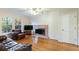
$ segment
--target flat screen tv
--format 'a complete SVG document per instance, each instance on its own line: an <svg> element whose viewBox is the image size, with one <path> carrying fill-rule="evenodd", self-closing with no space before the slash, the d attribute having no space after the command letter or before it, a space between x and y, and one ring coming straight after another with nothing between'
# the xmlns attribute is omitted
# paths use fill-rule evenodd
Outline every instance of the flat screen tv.
<svg viewBox="0 0 79 59"><path fill-rule="evenodd" d="M33 30L33 25L24 25L24 30Z"/></svg>
<svg viewBox="0 0 79 59"><path fill-rule="evenodd" d="M45 29L35 29L35 32L36 34L45 35Z"/></svg>

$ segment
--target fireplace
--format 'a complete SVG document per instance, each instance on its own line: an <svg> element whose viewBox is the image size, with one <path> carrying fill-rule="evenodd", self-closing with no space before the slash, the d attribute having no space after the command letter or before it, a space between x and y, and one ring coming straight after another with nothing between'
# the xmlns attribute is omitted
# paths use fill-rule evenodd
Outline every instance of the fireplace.
<svg viewBox="0 0 79 59"><path fill-rule="evenodd" d="M45 37L48 37L48 25L34 25L33 27L34 33Z"/></svg>
<svg viewBox="0 0 79 59"><path fill-rule="evenodd" d="M36 34L45 35L45 29L43 28L38 28L40 29L35 29L35 32Z"/></svg>

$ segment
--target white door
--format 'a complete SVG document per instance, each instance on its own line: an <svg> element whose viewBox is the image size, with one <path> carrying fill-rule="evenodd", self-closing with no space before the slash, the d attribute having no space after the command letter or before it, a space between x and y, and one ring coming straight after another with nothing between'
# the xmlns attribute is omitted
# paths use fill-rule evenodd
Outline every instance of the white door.
<svg viewBox="0 0 79 59"><path fill-rule="evenodd" d="M62 41L68 43L76 44L77 46L77 14L73 11L74 12L63 15L62 20Z"/></svg>
<svg viewBox="0 0 79 59"><path fill-rule="evenodd" d="M78 20L77 24L78 22L78 29L77 27L78 31L77 34L78 32L78 38L77 36L78 40L77 39L78 43L79 46L79 8L78 11L77 22Z"/></svg>
<svg viewBox="0 0 79 59"><path fill-rule="evenodd" d="M61 28L62 32L62 41L65 42L69 42L69 15L63 15L62 18L62 30Z"/></svg>
<svg viewBox="0 0 79 59"><path fill-rule="evenodd" d="M70 43L78 45L76 44L78 44L77 41L78 41L77 36L77 11L75 11L71 13L70 16L69 24L70 26L69 25L70 31L69 35L70 37L69 39Z"/></svg>

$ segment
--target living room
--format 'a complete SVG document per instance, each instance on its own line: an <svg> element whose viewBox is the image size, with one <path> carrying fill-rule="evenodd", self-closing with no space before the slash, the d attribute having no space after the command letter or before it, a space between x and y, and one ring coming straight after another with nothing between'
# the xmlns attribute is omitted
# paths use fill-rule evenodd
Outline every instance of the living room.
<svg viewBox="0 0 79 59"><path fill-rule="evenodd" d="M79 1L77 0L1 0L0 3L0 58L3 59L35 59L76 59L74 58L79 59Z"/></svg>
<svg viewBox="0 0 79 59"><path fill-rule="evenodd" d="M17 50L22 51L72 51L76 50L74 51L79 51L79 36L78 38L79 33L78 29L79 23L78 23L79 21L78 16L79 16L78 12L79 14L79 9L77 8L23 8L25 9L21 8L0 8L0 38L1 42L5 42L3 43L5 44L0 44L4 46L5 45L7 49L1 48L2 46L0 48L1 51L7 51L5 50L12 51L19 51ZM8 42L7 44L4 43ZM8 40L5 40L6 39Z"/></svg>

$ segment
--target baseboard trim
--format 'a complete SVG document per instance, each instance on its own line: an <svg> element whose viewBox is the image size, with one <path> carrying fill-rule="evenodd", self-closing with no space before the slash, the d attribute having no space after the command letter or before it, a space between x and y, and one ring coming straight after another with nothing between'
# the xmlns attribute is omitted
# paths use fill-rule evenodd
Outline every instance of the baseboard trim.
<svg viewBox="0 0 79 59"><path fill-rule="evenodd" d="M79 45L74 44L65 42L62 42L58 40L54 39L51 40L53 40L58 42L58 43L70 45L79 47Z"/></svg>

